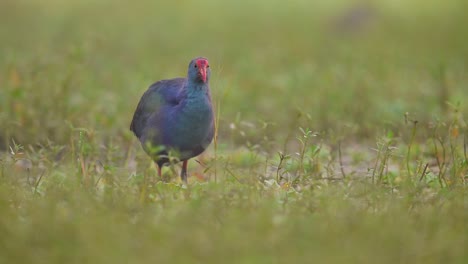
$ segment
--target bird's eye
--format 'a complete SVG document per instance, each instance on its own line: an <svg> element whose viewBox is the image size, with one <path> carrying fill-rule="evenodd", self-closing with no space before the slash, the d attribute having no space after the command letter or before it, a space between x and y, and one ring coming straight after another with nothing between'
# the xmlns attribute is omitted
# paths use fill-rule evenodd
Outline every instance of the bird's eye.
<svg viewBox="0 0 468 264"><path fill-rule="evenodd" d="M207 65L207 69L208 68L211 66Z"/></svg>
<svg viewBox="0 0 468 264"><path fill-rule="evenodd" d="M196 69L198 67L196 63L194 66Z"/></svg>

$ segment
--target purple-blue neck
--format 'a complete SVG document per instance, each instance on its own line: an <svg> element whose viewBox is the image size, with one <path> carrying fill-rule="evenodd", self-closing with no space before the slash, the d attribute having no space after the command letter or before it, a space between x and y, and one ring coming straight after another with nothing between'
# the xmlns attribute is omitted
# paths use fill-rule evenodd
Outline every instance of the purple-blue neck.
<svg viewBox="0 0 468 264"><path fill-rule="evenodd" d="M209 91L209 86L208 82L201 82L193 80L188 80L186 88L186 93L187 97L200 97L206 96L206 95Z"/></svg>

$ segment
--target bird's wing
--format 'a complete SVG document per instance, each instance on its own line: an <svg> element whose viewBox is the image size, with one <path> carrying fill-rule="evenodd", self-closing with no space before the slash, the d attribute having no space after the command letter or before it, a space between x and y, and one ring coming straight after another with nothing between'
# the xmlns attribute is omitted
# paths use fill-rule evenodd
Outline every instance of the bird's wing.
<svg viewBox="0 0 468 264"><path fill-rule="evenodd" d="M153 115L157 115L162 107L166 105L177 105L180 100L179 92L183 87L186 80L183 78L178 78L174 79L159 81L151 85L141 98L139 103L136 109L130 126L130 129L139 139L142 134L143 130L147 126L147 122Z"/></svg>

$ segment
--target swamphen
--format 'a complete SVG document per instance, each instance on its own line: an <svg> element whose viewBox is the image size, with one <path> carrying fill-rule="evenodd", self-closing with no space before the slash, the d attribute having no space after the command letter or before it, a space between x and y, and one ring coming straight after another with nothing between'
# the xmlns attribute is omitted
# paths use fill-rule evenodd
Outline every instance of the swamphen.
<svg viewBox="0 0 468 264"><path fill-rule="evenodd" d="M130 128L140 141L144 150L158 165L158 174L161 178L161 167L169 162L168 153L172 150L182 162L181 178L183 182L187 183L187 163L189 159L202 153L210 144L214 135L214 125L212 104L209 86L210 72L209 63L206 58L199 57L192 60L189 64L187 77L159 81L151 85L141 98L133 117Z"/></svg>

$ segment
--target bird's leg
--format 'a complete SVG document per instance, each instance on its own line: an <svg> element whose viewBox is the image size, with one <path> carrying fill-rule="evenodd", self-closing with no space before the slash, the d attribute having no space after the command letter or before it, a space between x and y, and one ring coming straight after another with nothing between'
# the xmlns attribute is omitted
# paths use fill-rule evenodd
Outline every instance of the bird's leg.
<svg viewBox="0 0 468 264"><path fill-rule="evenodd" d="M183 161L181 172L181 179L186 185L187 183L187 168L188 160L184 160L186 161Z"/></svg>
<svg viewBox="0 0 468 264"><path fill-rule="evenodd" d="M155 162L157 168L157 172L160 180L161 178L162 180L162 174L161 167L157 164L159 163ZM157 181L156 176L152 176L154 177L151 177L148 179L150 184L155 184L158 180Z"/></svg>
<svg viewBox="0 0 468 264"><path fill-rule="evenodd" d="M161 179L162 177L162 171L161 167L157 164L157 169L159 178Z"/></svg>

